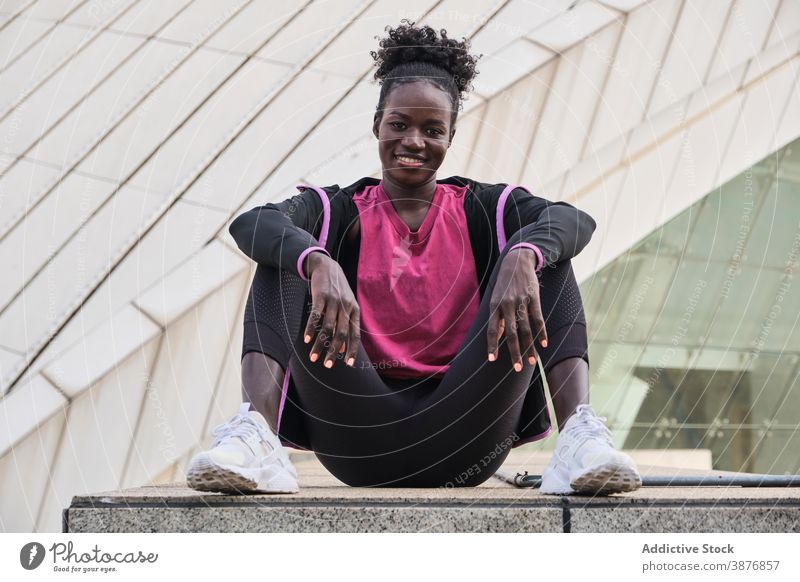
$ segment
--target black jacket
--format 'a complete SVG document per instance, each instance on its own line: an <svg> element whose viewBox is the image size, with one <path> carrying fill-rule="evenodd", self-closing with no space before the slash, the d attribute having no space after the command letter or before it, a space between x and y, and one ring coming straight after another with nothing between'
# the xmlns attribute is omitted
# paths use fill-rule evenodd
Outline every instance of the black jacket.
<svg viewBox="0 0 800 582"><path fill-rule="evenodd" d="M232 222L229 230L241 251L258 263L297 272L297 261L302 252L311 246L320 246L318 242L322 230L323 205L319 194L309 187L282 202L265 204L243 213ZM544 268L577 255L589 242L596 226L595 221L586 213L564 202L554 202L532 195L525 189L518 187L512 190L503 208L503 220L508 247L519 242L528 242L540 247L544 260ZM482 298L495 264L502 250L498 248L497 210L498 202L506 184L487 184L456 175L436 182L469 187L464 197L464 209ZM360 235L350 242L346 234L358 217L358 211L352 197L369 185L378 185L379 179L365 177L344 188L334 185L323 188L330 202L330 221L325 248L340 264L355 296L357 292L357 270L360 247ZM525 403L515 446L545 436L549 432L550 422L541 377L535 372Z"/></svg>

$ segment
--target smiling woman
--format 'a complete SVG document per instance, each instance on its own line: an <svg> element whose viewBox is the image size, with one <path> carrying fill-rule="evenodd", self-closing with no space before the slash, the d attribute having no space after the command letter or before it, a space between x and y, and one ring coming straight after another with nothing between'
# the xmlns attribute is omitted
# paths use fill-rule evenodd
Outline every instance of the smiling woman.
<svg viewBox="0 0 800 582"><path fill-rule="evenodd" d="M448 38L446 31L442 30L440 38L432 28L401 25L395 29L388 28L388 36L380 41L380 50L370 52L377 65L375 77L382 84L373 124L373 133L379 140L378 150L383 169L383 184L389 192L422 189L431 195L435 186L436 171L442 163L455 134L456 123L462 100L477 72L475 66L480 56L469 55L467 43ZM402 170L406 168L420 169L417 174Z"/></svg>
<svg viewBox="0 0 800 582"><path fill-rule="evenodd" d="M607 428L588 406L588 365L586 321L570 261L589 241L596 224L591 217L569 204L548 201L512 184L490 184L458 176L436 178L454 137L460 104L477 72L468 41L449 39L446 32L405 21L380 41L380 50L372 53L381 88L372 128L382 166L382 179L364 178L346 188L298 186L301 193L282 202L265 204L239 216L229 228L240 249L258 264L245 315L242 370L244 402L238 414L216 429L214 446L193 459L186 479L196 489L216 491L297 492L296 474L282 445L313 450L320 462L344 483L356 486L448 487L478 485L490 477L515 446L548 436L552 426L536 358L542 361L560 428L558 451L543 477L542 493L631 491L641 484L631 459L613 449Z"/></svg>
<svg viewBox="0 0 800 582"><path fill-rule="evenodd" d="M379 141L378 151L383 169L383 186L399 213L414 222L420 212L424 215L433 198L436 187L436 171L443 161L451 142L450 107L444 92L434 89L429 83L415 82L397 87L386 102L386 109L376 113L373 132ZM404 106L410 103L414 103L412 107Z"/></svg>

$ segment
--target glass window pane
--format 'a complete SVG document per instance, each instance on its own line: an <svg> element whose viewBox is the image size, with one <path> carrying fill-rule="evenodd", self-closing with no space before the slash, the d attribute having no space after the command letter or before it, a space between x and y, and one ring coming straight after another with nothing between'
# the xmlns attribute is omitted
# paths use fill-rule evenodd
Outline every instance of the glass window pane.
<svg viewBox="0 0 800 582"><path fill-rule="evenodd" d="M747 374L751 395L752 409L750 415L750 423L767 428L774 420L781 409L788 405L791 409L789 401L784 402L793 379L799 358L795 354L775 355L761 353L751 360ZM800 410L795 409L792 422L800 425ZM792 417L792 411L788 410L790 417Z"/></svg>
<svg viewBox="0 0 800 582"><path fill-rule="evenodd" d="M763 322L768 318L774 304L778 280L776 271L743 266L740 274L731 280L726 278L718 299L719 308L709 331L706 345L736 349L748 350L753 348L762 328ZM726 296L724 289L729 288Z"/></svg>
<svg viewBox="0 0 800 582"><path fill-rule="evenodd" d="M709 269L706 262L684 259L677 268L678 272L674 283L664 299L663 311L659 314L650 341L658 344L696 346L701 345L715 308L719 302L719 290L723 285L725 274L723 270L713 267Z"/></svg>
<svg viewBox="0 0 800 582"><path fill-rule="evenodd" d="M694 205L671 220L665 225L644 239L636 248L636 252L659 256L668 256L679 257L683 255L691 235L693 225L697 218L700 205Z"/></svg>
<svg viewBox="0 0 800 582"><path fill-rule="evenodd" d="M775 424L782 425L792 426L796 427L800 426L800 371L796 366L792 371L793 375L790 385L778 403L773 420ZM796 452L800 457L800 449Z"/></svg>
<svg viewBox="0 0 800 582"><path fill-rule="evenodd" d="M800 192L795 184L781 180L772 182L770 189L765 195L746 247L745 263L758 268L773 267L782 269L791 254L793 245L797 249L797 237L800 233L798 222L800 215Z"/></svg>
<svg viewBox="0 0 800 582"><path fill-rule="evenodd" d="M797 474L800 470L800 430L796 427L792 429L774 429L768 432L758 431L760 440L752 457L751 472L771 474Z"/></svg>
<svg viewBox="0 0 800 582"><path fill-rule="evenodd" d="M640 343L647 339L653 321L659 313L664 296L672 282L677 264L677 259L669 257L653 258L649 256L641 256L635 261L628 262L625 270L616 270L608 276L606 283L606 291L595 306L587 311L587 321L591 337L608 341L614 341L622 343Z"/></svg>
<svg viewBox="0 0 800 582"><path fill-rule="evenodd" d="M795 472L800 469L800 360L800 163L800 148L788 146L738 176L654 232L582 285L589 325L591 400L607 418L614 437L628 448L701 448L713 451L715 468L737 471Z"/></svg>

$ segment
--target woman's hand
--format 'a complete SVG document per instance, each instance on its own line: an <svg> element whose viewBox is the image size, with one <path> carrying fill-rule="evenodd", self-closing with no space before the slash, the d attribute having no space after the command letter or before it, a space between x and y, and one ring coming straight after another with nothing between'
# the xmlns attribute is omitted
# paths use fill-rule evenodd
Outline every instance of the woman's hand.
<svg viewBox="0 0 800 582"><path fill-rule="evenodd" d="M318 329L319 333L311 349L310 358L312 362L317 361L321 352L327 347L324 365L328 368L332 367L338 353L345 352L345 362L352 367L355 361L360 341L360 310L346 277L340 266L335 260L320 252L312 252L304 259L304 266L310 280L310 289L312 300L312 305L304 334L304 343L310 343Z"/></svg>
<svg viewBox="0 0 800 582"><path fill-rule="evenodd" d="M547 347L547 335L539 298L539 284L536 272L536 254L522 247L507 253L501 264L490 302L490 318L487 333L489 361L495 361L497 357L499 339L505 331L514 369L519 373L522 369L522 353L527 355L529 363L535 364L534 340L538 339L542 347ZM533 320L535 336L530 326Z"/></svg>

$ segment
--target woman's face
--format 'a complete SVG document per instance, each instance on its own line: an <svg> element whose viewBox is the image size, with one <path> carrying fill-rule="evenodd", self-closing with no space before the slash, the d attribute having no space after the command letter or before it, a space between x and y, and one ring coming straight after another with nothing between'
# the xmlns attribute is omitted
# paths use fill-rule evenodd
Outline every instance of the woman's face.
<svg viewBox="0 0 800 582"><path fill-rule="evenodd" d="M436 173L443 161L456 129L451 127L451 103L447 93L429 82L421 81L398 85L392 89L387 98L383 112L376 112L372 133L379 139L378 149L385 179L407 188L414 188L436 179Z"/></svg>

